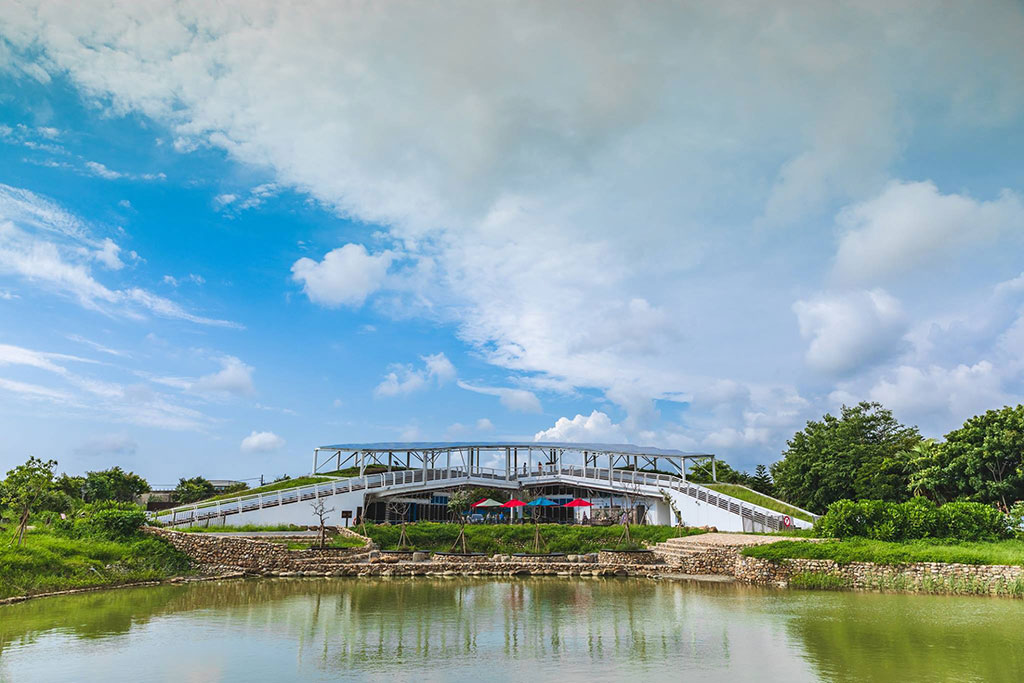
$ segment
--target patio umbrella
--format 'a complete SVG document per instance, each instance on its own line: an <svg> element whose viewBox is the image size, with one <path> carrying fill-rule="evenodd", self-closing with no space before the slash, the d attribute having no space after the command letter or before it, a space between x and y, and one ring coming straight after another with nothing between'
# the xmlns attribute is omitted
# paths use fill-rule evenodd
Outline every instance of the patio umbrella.
<svg viewBox="0 0 1024 683"><path fill-rule="evenodd" d="M471 507L474 508L502 507L502 503L489 498L485 498L472 504Z"/></svg>
<svg viewBox="0 0 1024 683"><path fill-rule="evenodd" d="M577 498L565 504L564 503L564 507L573 507L571 508L580 507L588 507L593 505L589 502L580 498Z"/></svg>
<svg viewBox="0 0 1024 683"><path fill-rule="evenodd" d="M526 504L526 505L531 506L554 506L558 504L547 499L548 498L540 497L536 499Z"/></svg>
<svg viewBox="0 0 1024 683"><path fill-rule="evenodd" d="M501 505L501 507L506 508L512 508L519 507L528 505L524 502L516 499L512 499L507 502Z"/></svg>

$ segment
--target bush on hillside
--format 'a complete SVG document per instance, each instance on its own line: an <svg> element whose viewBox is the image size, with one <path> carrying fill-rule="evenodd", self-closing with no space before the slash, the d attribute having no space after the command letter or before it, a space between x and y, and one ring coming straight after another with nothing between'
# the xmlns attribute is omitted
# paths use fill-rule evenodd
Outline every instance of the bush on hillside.
<svg viewBox="0 0 1024 683"><path fill-rule="evenodd" d="M104 501L105 502L85 504L73 519L67 521L60 527L67 535L78 538L93 538L117 541L130 539L137 536L141 528L146 522L146 515L139 506L131 503Z"/></svg>
<svg viewBox="0 0 1024 683"><path fill-rule="evenodd" d="M836 538L862 537L876 540L896 542L926 538L956 539L963 541L987 541L1010 537L1011 533L1009 522L1005 515L989 505L967 502L954 502L939 507L927 499L918 497L902 503L873 500L840 500L829 506L827 513L816 522L815 529L818 536Z"/></svg>

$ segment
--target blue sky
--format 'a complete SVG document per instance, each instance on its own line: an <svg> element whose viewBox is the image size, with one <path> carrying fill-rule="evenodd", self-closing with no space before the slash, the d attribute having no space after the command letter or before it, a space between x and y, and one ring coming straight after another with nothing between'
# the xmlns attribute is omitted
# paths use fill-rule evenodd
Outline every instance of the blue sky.
<svg viewBox="0 0 1024 683"><path fill-rule="evenodd" d="M417 439L546 439L624 442L714 452L742 469L773 461L803 422L857 400L879 400L929 435L940 436L976 412L1019 402L1024 391L1024 95L1024 14L1019 3L791 6L551 4L356 7L344 5L11 2L0 8L0 442L0 469L34 455L54 457L71 473L121 464L163 484L194 474L242 478L304 471L315 445L341 441Z"/></svg>

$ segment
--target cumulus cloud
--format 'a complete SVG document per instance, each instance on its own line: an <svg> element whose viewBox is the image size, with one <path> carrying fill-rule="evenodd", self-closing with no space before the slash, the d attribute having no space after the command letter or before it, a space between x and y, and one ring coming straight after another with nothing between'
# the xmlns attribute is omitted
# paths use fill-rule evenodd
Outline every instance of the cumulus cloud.
<svg viewBox="0 0 1024 683"><path fill-rule="evenodd" d="M395 256L390 250L371 255L361 244L347 244L329 252L319 262L306 257L297 260L292 267L293 280L303 284L303 290L313 302L332 307L346 306L360 306L368 296L379 289Z"/></svg>
<svg viewBox="0 0 1024 683"><path fill-rule="evenodd" d="M990 362L984 360L972 365L960 365L950 368L935 366L921 368L903 365L888 373L870 390L870 399L880 402L898 414L927 418L942 417L962 420L993 408L998 408L1020 398L1012 399L1002 387L1002 376Z"/></svg>
<svg viewBox="0 0 1024 683"><path fill-rule="evenodd" d="M71 12L45 1L26 11L9 3L0 7L14 69L43 82L56 73L115 113L139 113L168 128L179 151L211 145L353 220L381 225L395 253L347 244L321 258L296 260L291 273L312 301L328 306L357 306L387 288L399 314L440 317L483 357L538 387L594 387L648 416L652 399L685 400L729 377L766 395L790 390L777 378L797 369L763 362L764 353L783 360L792 346L781 323L808 269L829 257L820 252L798 263L781 255L786 235L806 235L801 220L878 193L913 137L925 139L929 127L955 133L1019 121L1024 103L1019 82L1021 15L1013 5L950 6L936 13L911 5L796 5L766 2L740 14L723 2L696 12L688 5L601 6L457 3L443 10L410 4L278 9L274 3L246 2L245 11L205 12L202 5L126 6L115 12ZM899 316L883 304L856 301L834 307L811 299L801 319L812 343L807 362L834 373L873 365L898 344ZM841 220L842 283L872 288L849 255L869 248L888 219L880 206L852 209ZM702 422L701 436L718 432L722 443L760 440L756 421L729 407L732 434ZM836 319L881 331L885 343L837 338ZM753 235L745 228L761 218L772 229ZM103 305L102 290L85 299ZM237 192L223 207L246 200ZM395 387L410 379L396 370Z"/></svg>
<svg viewBox="0 0 1024 683"><path fill-rule="evenodd" d="M381 382L375 389L374 394L379 397L389 397L403 395L407 395L432 385L441 386L456 378L456 371L454 366L442 351L432 355L422 356L423 368L415 369L410 365L394 364Z"/></svg>
<svg viewBox="0 0 1024 683"><path fill-rule="evenodd" d="M283 448L286 443L283 438L270 431L264 431L258 432L254 430L241 441L240 448L243 452L250 453L264 453L277 451Z"/></svg>
<svg viewBox="0 0 1024 683"><path fill-rule="evenodd" d="M840 281L850 283L872 283L895 274L904 274L920 265L935 264L938 255L952 255L965 248L988 245L1003 235L1020 236L1024 231L1024 204L1018 194L1005 190L994 200L980 201L963 194L942 194L933 182L905 182L893 181L877 196L849 207L841 212L837 221L842 232L834 266L834 274Z"/></svg>
<svg viewBox="0 0 1024 683"><path fill-rule="evenodd" d="M188 385L188 389L197 393L208 394L229 394L239 396L253 395L255 391L252 376L255 369L233 356L224 356L220 361L222 366L219 371L203 376Z"/></svg>
<svg viewBox="0 0 1024 683"><path fill-rule="evenodd" d="M621 425L613 423L609 416L603 412L595 410L588 416L578 414L572 419L564 417L559 418L553 426L545 430L537 432L534 437L534 441L555 441L605 443L625 443L627 439Z"/></svg>
<svg viewBox="0 0 1024 683"><path fill-rule="evenodd" d="M810 341L805 360L813 368L822 372L841 375L873 365L897 352L901 346L901 339L907 328L906 317L898 300L881 289L821 296L813 299L797 301L792 307L798 318L801 335Z"/></svg>
<svg viewBox="0 0 1024 683"><path fill-rule="evenodd" d="M479 418L476 423L476 427L477 431L485 432L488 431L493 431L494 426L490 419L486 418Z"/></svg>
<svg viewBox="0 0 1024 683"><path fill-rule="evenodd" d="M481 394L495 396L499 398L501 404L511 411L527 413L538 413L542 411L540 400L534 393L521 389L473 385L460 380L456 383L462 389Z"/></svg>

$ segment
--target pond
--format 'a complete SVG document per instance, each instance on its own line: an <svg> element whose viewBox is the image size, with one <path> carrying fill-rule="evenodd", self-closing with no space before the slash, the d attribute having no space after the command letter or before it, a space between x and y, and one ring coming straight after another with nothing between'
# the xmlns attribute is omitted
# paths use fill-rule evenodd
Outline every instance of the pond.
<svg viewBox="0 0 1024 683"><path fill-rule="evenodd" d="M0 608L0 681L178 681L473 681L656 681L772 680L799 681L1024 681L1024 602L1007 599L790 591L721 584L623 579L416 579L295 579L228 581L117 590L35 600Z"/></svg>

